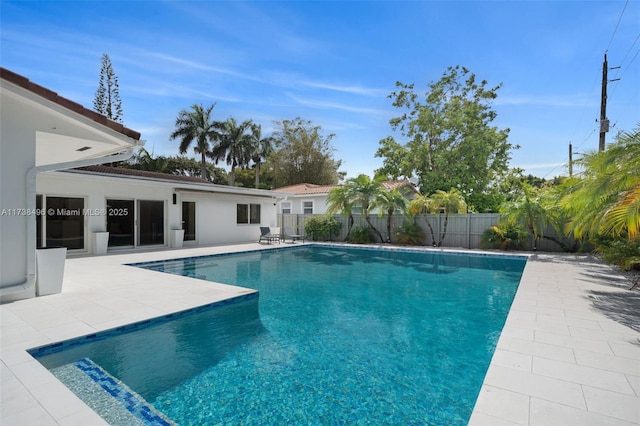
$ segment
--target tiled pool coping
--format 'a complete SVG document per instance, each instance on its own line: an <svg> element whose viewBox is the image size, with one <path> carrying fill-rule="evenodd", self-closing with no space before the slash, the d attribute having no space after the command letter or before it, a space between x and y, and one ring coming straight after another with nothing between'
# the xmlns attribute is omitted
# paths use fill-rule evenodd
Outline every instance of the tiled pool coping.
<svg viewBox="0 0 640 426"><path fill-rule="evenodd" d="M640 333L607 317L611 312L595 308L597 299L605 293L630 299L638 293L627 292L620 277L590 257L535 254L529 260L470 422L474 424L636 424L640 421ZM251 290L129 267L123 264L211 254L264 249L269 247L252 243L239 245L208 247L140 253L128 253L67 260L63 293L0 306L2 377L0 423L4 425L40 424L104 424L103 420L83 403L28 354L25 349L102 331L249 293ZM462 250L477 255L483 252Z"/></svg>

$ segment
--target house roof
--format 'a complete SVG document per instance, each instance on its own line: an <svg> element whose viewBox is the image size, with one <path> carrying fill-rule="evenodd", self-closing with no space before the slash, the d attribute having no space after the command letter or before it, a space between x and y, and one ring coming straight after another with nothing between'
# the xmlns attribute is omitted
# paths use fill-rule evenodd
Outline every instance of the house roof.
<svg viewBox="0 0 640 426"><path fill-rule="evenodd" d="M328 194L331 190L343 186L341 185L320 185L305 183L294 185L279 188L275 191L286 192L296 195L321 195ZM382 182L382 186L387 190L405 188L409 189L411 192L418 193L418 190L409 181L403 180L396 180L392 181L386 181Z"/></svg>
<svg viewBox="0 0 640 426"><path fill-rule="evenodd" d="M105 126L132 139L140 140L141 134L134 130L127 128L121 123L111 120L106 117L75 102L61 96L51 90L32 82L27 78L2 67L0 67L0 78L12 83L36 95L46 99L83 116L95 122Z"/></svg>
<svg viewBox="0 0 640 426"><path fill-rule="evenodd" d="M276 191L215 184L198 177L186 176L139 170L107 166L103 165L97 165L95 166L88 166L65 170L60 171L59 173L76 173L96 176L140 180L147 180L166 183L172 185L176 191L207 193L220 193L237 195L250 196L273 198L283 198L292 194Z"/></svg>
<svg viewBox="0 0 640 426"><path fill-rule="evenodd" d="M157 179L184 183L185 182L205 184L213 184L205 179L198 177L178 175L156 172L131 169L120 167L113 167L102 165L95 165L76 168L71 170L81 171L100 174L115 175L125 177L133 177L142 178Z"/></svg>

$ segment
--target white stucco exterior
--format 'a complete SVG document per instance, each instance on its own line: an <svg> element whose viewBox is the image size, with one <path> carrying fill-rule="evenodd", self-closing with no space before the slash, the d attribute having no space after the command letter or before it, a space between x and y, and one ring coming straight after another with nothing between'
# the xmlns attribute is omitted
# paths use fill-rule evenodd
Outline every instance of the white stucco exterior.
<svg viewBox="0 0 640 426"><path fill-rule="evenodd" d="M34 212L35 208L36 176L41 172L120 160L130 157L132 148L139 143L140 134L125 127L58 95L54 92L31 82L26 78L0 67L0 300L4 301L35 296L35 234L36 230Z"/></svg>
<svg viewBox="0 0 640 426"><path fill-rule="evenodd" d="M0 302L4 303L36 296L36 248L59 244L67 247L67 254L97 254L94 233L107 231L107 211L107 199L125 201L133 206L134 222L127 235L135 235L135 239L127 239L127 244L111 245L106 251L168 246L174 242L172 230L182 229L182 201L195 202L195 234L183 245L202 245L257 241L260 226L275 226L277 222L277 203L288 195L270 191L214 185L199 179L194 180L166 177L124 176L105 173L92 173L78 168L120 161L130 158L133 148L141 144L140 133L130 129L32 82L27 78L0 67ZM48 202L62 204L70 200L81 200L82 210L71 223L59 218L51 219L36 210L39 202L46 212ZM161 211L145 235L153 234L142 243L141 222L150 223L148 216L140 212L150 212L151 204L154 212ZM254 216L250 223L238 223L238 204L245 204Z"/></svg>
<svg viewBox="0 0 640 426"><path fill-rule="evenodd" d="M137 207L137 202L141 200L160 201L164 202L164 241L162 246L170 246L170 230L182 229L182 201L196 202L196 239L192 241L185 241L184 245L205 245L257 241L260 235L259 226L275 226L277 219L277 203L287 195L264 190L256 190L217 185L123 176L110 176L103 174L95 174L79 171L59 171L40 174L37 181L37 194L46 197L71 197L84 199L84 208L88 214L84 215L85 229L85 248L70 253L94 253L96 248L92 246L92 233L107 231L107 199L132 200ZM260 204L260 223L244 224L237 224L237 205L239 204ZM109 247L109 253L132 246L121 247ZM137 238L133 248L141 247ZM136 216L136 229L139 220Z"/></svg>

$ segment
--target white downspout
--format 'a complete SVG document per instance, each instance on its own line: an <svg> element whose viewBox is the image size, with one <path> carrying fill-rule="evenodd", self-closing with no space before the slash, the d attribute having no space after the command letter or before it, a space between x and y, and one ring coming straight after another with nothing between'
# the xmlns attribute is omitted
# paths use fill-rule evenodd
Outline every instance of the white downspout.
<svg viewBox="0 0 640 426"><path fill-rule="evenodd" d="M26 207L27 211L35 211L36 207L36 177L38 173L49 171L70 169L74 168L127 160L133 156L133 148L126 151L115 154L111 156L46 165L31 167L26 174ZM0 288L0 297L26 291L30 289L35 285L36 275L36 224L34 220L27 220L27 247L26 251L27 267L26 276L24 282Z"/></svg>

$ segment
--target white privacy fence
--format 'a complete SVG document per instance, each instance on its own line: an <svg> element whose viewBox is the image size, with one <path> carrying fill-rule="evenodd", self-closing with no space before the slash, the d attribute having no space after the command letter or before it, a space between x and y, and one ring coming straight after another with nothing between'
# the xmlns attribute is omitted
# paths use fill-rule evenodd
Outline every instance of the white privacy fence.
<svg viewBox="0 0 640 426"><path fill-rule="evenodd" d="M448 218L445 238L442 243L442 247L451 247L475 249L480 248L482 235L484 231L492 226L497 225L500 215L496 213L481 213L479 214L450 214ZM433 240L429 229L426 220L430 222L437 244L444 229L445 223L445 215L431 214L416 215L416 222L425 234L424 245L433 245ZM308 218L322 215L284 214L278 214L278 225L281 229L290 228L299 233L305 233L305 222ZM369 215L370 220L373 226L377 228L386 240L388 236L387 229L387 216ZM332 216L342 224L339 234L331 237L331 241L345 241L348 227L348 217L341 215ZM542 240L537 243L537 249L541 251L562 251L561 247L553 241ZM392 215L391 234L406 221L402 215ZM570 239L558 235L550 228L546 234L562 240L565 244L570 245L574 242ZM354 225L367 226L365 216L354 214ZM532 240L526 248L531 249L534 243ZM314 236L308 235L310 239Z"/></svg>

